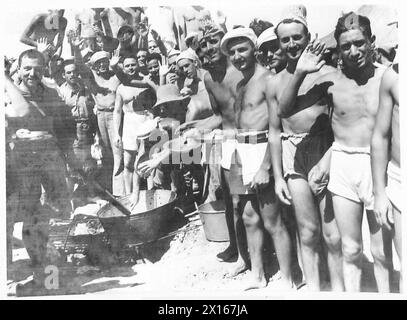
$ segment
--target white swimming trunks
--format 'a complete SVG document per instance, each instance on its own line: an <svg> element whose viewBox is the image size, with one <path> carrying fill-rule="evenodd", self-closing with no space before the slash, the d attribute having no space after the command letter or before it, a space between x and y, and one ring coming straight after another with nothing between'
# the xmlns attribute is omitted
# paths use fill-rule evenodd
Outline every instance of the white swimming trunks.
<svg viewBox="0 0 407 320"><path fill-rule="evenodd" d="M223 169L230 170L230 190L232 194L242 194L251 193L247 188L260 168L265 156L267 150L268 142L248 143L241 143L233 139L222 142L222 154L221 165ZM245 189L245 192L241 191Z"/></svg>
<svg viewBox="0 0 407 320"><path fill-rule="evenodd" d="M137 151L139 147L139 141L137 137L137 130L147 119L145 114L141 114L133 112L124 112L123 129L123 133L122 137L123 149L131 151Z"/></svg>
<svg viewBox="0 0 407 320"><path fill-rule="evenodd" d="M387 182L386 193L393 206L394 207L399 211L401 212L403 210L401 208L402 196L401 175L400 168L392 162L389 162L387 170L387 175L388 179Z"/></svg>
<svg viewBox="0 0 407 320"><path fill-rule="evenodd" d="M334 142L332 145L332 150L330 174L328 189L332 193L359 203L363 203L366 210L373 210L374 206L373 186L372 179L370 159L370 147L348 147Z"/></svg>

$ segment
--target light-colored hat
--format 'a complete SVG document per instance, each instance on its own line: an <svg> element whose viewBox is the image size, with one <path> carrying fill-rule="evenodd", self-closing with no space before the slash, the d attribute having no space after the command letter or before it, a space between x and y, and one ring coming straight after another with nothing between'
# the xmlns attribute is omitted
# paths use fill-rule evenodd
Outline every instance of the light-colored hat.
<svg viewBox="0 0 407 320"><path fill-rule="evenodd" d="M96 35L93 29L94 28L88 27L86 29L85 27L82 31L81 37L84 38L96 38Z"/></svg>
<svg viewBox="0 0 407 320"><path fill-rule="evenodd" d="M194 62L199 60L199 59L194 50L190 48L188 48L180 53L176 59L176 63L183 59L188 59Z"/></svg>
<svg viewBox="0 0 407 320"><path fill-rule="evenodd" d="M221 34L225 34L225 31L219 26L214 23L208 23L204 26L203 35L203 36L201 40L204 39L214 36L221 33Z"/></svg>
<svg viewBox="0 0 407 320"><path fill-rule="evenodd" d="M239 28L233 29L227 32L223 38L221 42L221 48L222 52L226 55L228 55L227 47L230 40L242 37L247 39L252 42L253 46L256 46L257 41L257 37L254 32L251 28L243 27L244 28Z"/></svg>
<svg viewBox="0 0 407 320"><path fill-rule="evenodd" d="M183 101L191 98L188 96L182 96L177 86L173 84L167 84L159 87L158 88L156 93L157 99L156 104L152 107L155 108L165 103L176 101Z"/></svg>
<svg viewBox="0 0 407 320"><path fill-rule="evenodd" d="M194 39L192 38L197 38L198 40L199 34L198 32L190 32L186 35L185 40L186 44L188 41Z"/></svg>
<svg viewBox="0 0 407 320"><path fill-rule="evenodd" d="M90 61L91 64L93 65L98 61L105 58L110 59L110 54L108 52L104 51L99 51L95 53L94 53L91 58Z"/></svg>
<svg viewBox="0 0 407 320"><path fill-rule="evenodd" d="M178 55L182 52L181 51L174 48L171 48L168 53L167 55L168 57L169 58L173 56Z"/></svg>
<svg viewBox="0 0 407 320"><path fill-rule="evenodd" d="M279 25L283 20L290 19L302 24L307 28L308 28L307 20L307 11L305 6L303 5L291 5L286 7L283 11L281 18L279 22L276 26L275 28L277 29Z"/></svg>
<svg viewBox="0 0 407 320"><path fill-rule="evenodd" d="M256 44L258 49L259 48L260 48L262 44L266 43L267 42L272 41L277 39L277 37L274 31L274 27L270 27L262 32L259 36Z"/></svg>

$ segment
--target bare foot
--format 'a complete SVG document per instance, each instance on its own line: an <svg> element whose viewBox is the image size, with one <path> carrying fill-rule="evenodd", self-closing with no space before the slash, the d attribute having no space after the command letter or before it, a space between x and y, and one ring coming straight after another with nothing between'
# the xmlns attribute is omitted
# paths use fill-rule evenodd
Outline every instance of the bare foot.
<svg viewBox="0 0 407 320"><path fill-rule="evenodd" d="M238 259L238 261L229 269L228 276L231 278L233 278L249 269L249 266L242 260L244 259Z"/></svg>
<svg viewBox="0 0 407 320"><path fill-rule="evenodd" d="M227 262L232 260L235 258L237 258L238 253L236 248L232 248L231 246L228 246L225 250L221 252L216 255L217 260L223 262Z"/></svg>
<svg viewBox="0 0 407 320"><path fill-rule="evenodd" d="M282 277L278 278L280 279L274 279L270 281L268 287L274 291L279 292L288 292L297 291L297 289L295 285L292 280L285 279Z"/></svg>
<svg viewBox="0 0 407 320"><path fill-rule="evenodd" d="M252 275L250 275L248 280L247 281L244 285L243 290L246 291L255 289L259 289L264 288L267 286L267 282L264 276L260 277L260 278L256 276Z"/></svg>

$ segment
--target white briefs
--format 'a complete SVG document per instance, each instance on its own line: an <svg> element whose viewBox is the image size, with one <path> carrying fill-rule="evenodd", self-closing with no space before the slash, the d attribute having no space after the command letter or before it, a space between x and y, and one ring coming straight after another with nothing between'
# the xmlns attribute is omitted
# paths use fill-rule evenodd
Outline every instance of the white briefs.
<svg viewBox="0 0 407 320"><path fill-rule="evenodd" d="M366 210L374 210L374 202L372 176L370 158L370 147L348 147L334 142L332 146L332 151L330 173L328 188L332 193L359 203L363 203Z"/></svg>

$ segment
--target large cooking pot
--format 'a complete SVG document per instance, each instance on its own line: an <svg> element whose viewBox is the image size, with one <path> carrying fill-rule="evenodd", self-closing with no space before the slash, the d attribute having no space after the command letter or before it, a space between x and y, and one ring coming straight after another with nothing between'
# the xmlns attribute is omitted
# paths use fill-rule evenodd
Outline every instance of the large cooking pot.
<svg viewBox="0 0 407 320"><path fill-rule="evenodd" d="M131 214L127 216L116 206L111 203L107 204L99 210L98 215L100 222L110 238L129 244L142 243L155 240L174 230L174 223L176 219L179 226L179 215L177 215L175 204L176 202L176 194L168 190L141 190L138 204L131 210ZM130 195L117 199L124 207L130 210Z"/></svg>

